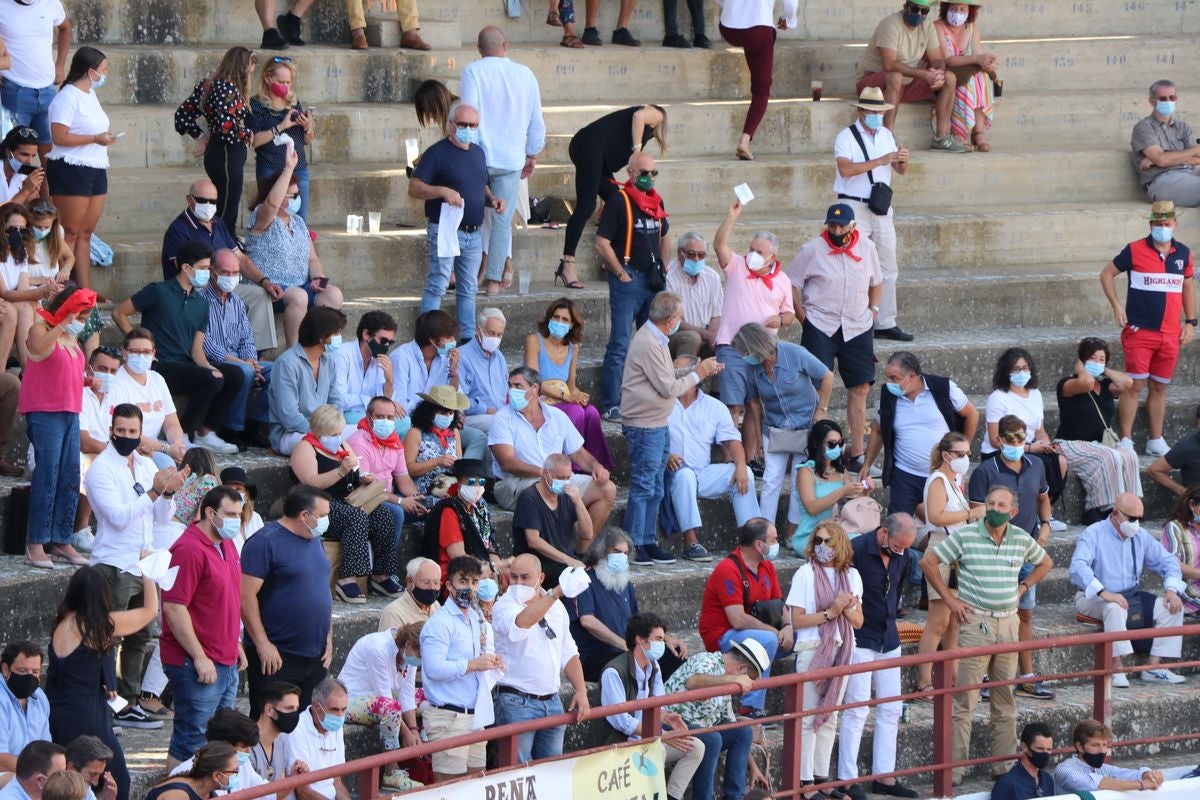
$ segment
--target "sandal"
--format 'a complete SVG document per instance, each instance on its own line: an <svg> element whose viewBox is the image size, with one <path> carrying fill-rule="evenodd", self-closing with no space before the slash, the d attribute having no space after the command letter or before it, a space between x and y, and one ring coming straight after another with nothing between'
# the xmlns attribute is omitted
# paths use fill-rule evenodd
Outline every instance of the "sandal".
<svg viewBox="0 0 1200 800"><path fill-rule="evenodd" d="M990 144L977 133L973 133L971 138L975 150L981 152L990 152Z"/></svg>
<svg viewBox="0 0 1200 800"><path fill-rule="evenodd" d="M565 276L564 271L567 263L564 259L560 259L559 265L554 274L554 285L557 286L558 282L561 280L565 288L578 289L582 289L586 288L584 283L578 280L568 281Z"/></svg>
<svg viewBox="0 0 1200 800"><path fill-rule="evenodd" d="M502 273L502 277L500 281L500 289L505 290L510 289L512 285L514 272L511 260L506 260L505 266Z"/></svg>
<svg viewBox="0 0 1200 800"><path fill-rule="evenodd" d="M581 39L575 35L568 35L563 37L560 42L560 46L573 49L581 49L585 47Z"/></svg>
<svg viewBox="0 0 1200 800"><path fill-rule="evenodd" d="M754 157L748 148L739 147L735 149L735 154L738 159L744 161L753 161Z"/></svg>
<svg viewBox="0 0 1200 800"><path fill-rule="evenodd" d="M546 21L546 25L554 27L562 27L562 22L557 11L553 9L549 11Z"/></svg>
<svg viewBox="0 0 1200 800"><path fill-rule="evenodd" d="M911 702L915 703L932 704L934 697L924 696L922 697L914 698ZM935 687L931 684L927 684L918 688L919 693L920 692L932 691Z"/></svg>

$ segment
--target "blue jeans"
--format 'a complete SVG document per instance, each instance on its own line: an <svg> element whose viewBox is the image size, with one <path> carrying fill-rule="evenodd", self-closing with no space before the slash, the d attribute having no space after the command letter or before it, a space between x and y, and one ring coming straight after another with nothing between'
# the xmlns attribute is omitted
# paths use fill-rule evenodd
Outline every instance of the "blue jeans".
<svg viewBox="0 0 1200 800"><path fill-rule="evenodd" d="M435 223L427 223L428 271L426 283L418 313L439 309L453 270L456 281L456 315L459 327L459 339L471 339L476 329L475 302L478 287L478 271L482 258L482 245L480 232L465 233L461 230L457 231L460 256L442 258L438 257L437 241L439 225Z"/></svg>
<svg viewBox="0 0 1200 800"><path fill-rule="evenodd" d="M236 665L215 664L216 680L211 684L200 684L192 659L186 656L183 664L178 666L164 664L163 669L172 686L175 713L168 754L181 761L188 759L206 742L205 731L207 723L218 709L234 707L239 680Z"/></svg>
<svg viewBox="0 0 1200 800"><path fill-rule="evenodd" d="M495 706L496 725L502 725L545 718L563 713L563 707L559 695L555 694L549 700L541 701L518 695L497 692ZM565 725L522 734L518 738L518 755L520 763L525 763L562 754L565 731Z"/></svg>
<svg viewBox="0 0 1200 800"><path fill-rule="evenodd" d="M744 796L749 755L753 735L749 726L716 732L692 734L704 743L705 749L703 758L692 779L692 798L713 798L713 786L718 758L722 750L727 750L723 784L723 796L725 800L739 800Z"/></svg>
<svg viewBox="0 0 1200 800"><path fill-rule="evenodd" d="M263 375L267 382L261 387L251 407L249 401L251 392L255 388L253 367L247 363L230 361L226 364L240 368L243 374L243 380L239 391L232 401L226 417L225 427L234 431L244 431L247 418L256 422L266 422L269 417L267 387L268 386L273 362L260 362Z"/></svg>
<svg viewBox="0 0 1200 800"><path fill-rule="evenodd" d="M37 131L40 145L51 145L50 128L48 113L50 104L56 95L56 88L52 85L41 88L24 87L6 79L0 86L0 103L8 112L13 126L29 126Z"/></svg>
<svg viewBox="0 0 1200 800"><path fill-rule="evenodd" d="M69 544L72 537L80 483L80 460L79 415L68 412L31 412L26 415L27 435L34 449L35 459L28 516L27 541L31 544Z"/></svg>
<svg viewBox="0 0 1200 800"><path fill-rule="evenodd" d="M755 629L748 629L744 630L730 629L721 638L718 643L721 652L727 652L734 642L739 642L749 639L753 639L763 646L769 658L773 662L776 656L779 642L775 632ZM747 693L742 697L741 704L752 709L763 710L765 703L766 690L756 690ZM759 677L768 677L770 673L770 668Z"/></svg>
<svg viewBox="0 0 1200 800"><path fill-rule="evenodd" d="M503 277L503 265L512 248L512 220L515 210L520 181L521 170L504 171L489 169L490 187L493 195L504 200L504 212L499 214L490 209L486 212L491 218L491 228L487 251L489 258L485 276L487 280L498 281Z"/></svg>
<svg viewBox="0 0 1200 800"><path fill-rule="evenodd" d="M669 431L668 427L650 428L640 428L625 426L623 432L627 441L631 464L630 491L623 524L636 546L642 547L656 543L657 518L664 495L664 473L669 455Z"/></svg>
<svg viewBox="0 0 1200 800"><path fill-rule="evenodd" d="M610 297L610 338L604 355L601 395L602 403L601 412L620 406L621 394L621 381L625 360L634 326L640 327L648 319L649 305L656 292L649 286L648 274L629 267L627 271L633 280L624 284L609 272L608 278Z"/></svg>

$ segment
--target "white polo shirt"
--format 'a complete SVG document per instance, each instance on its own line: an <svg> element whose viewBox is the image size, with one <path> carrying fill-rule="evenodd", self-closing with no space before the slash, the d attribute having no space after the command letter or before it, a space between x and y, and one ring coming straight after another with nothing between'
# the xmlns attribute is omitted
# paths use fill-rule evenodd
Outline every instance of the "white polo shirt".
<svg viewBox="0 0 1200 800"><path fill-rule="evenodd" d="M899 149L891 131L882 127L873 135L857 121L853 124L859 131L871 160ZM834 192L864 199L870 198L871 182L865 172L850 178L843 178L840 173L835 171ZM848 127L840 131L835 140L835 159L845 158L854 163L864 163L868 160ZM881 166L870 170L876 183L890 184L892 176L892 166Z"/></svg>
<svg viewBox="0 0 1200 800"><path fill-rule="evenodd" d="M493 620L497 654L503 658L505 667L498 684L511 687L525 693L536 695L558 694L561 683L560 675L571 659L578 656L578 649L571 635L568 614L561 601L555 601L543 619L546 623L546 627L536 623L527 630L516 625L516 618L525 607L514 598L511 587L493 606ZM547 631L553 631L554 637L549 636ZM544 594L544 590L538 589L539 594Z"/></svg>
<svg viewBox="0 0 1200 800"><path fill-rule="evenodd" d="M912 475L926 477L930 474L929 455L935 445L948 430L946 423L927 384L922 377L925 388L913 401L904 396L897 398L894 422L894 466ZM949 397L955 411L961 411L967 403L967 397L952 379L949 383Z"/></svg>
<svg viewBox="0 0 1200 800"><path fill-rule="evenodd" d="M5 180L1 171L0 174L0 203L5 203L10 201L21 191L27 176L19 173L14 173L12 180Z"/></svg>
<svg viewBox="0 0 1200 800"><path fill-rule="evenodd" d="M317 731L310 707L302 709L297 727L289 736L290 754L293 760L304 761L313 772L326 768L345 764L345 750L343 730L321 733ZM334 779L330 778L310 784L309 788L329 800L333 800L335 793Z"/></svg>
<svg viewBox="0 0 1200 800"><path fill-rule="evenodd" d="M112 379L110 390L105 399L105 410L110 419L115 406L124 403L134 404L143 412L142 435L154 439L159 438L166 416L177 412L169 388L161 375L153 370L147 371L145 384L139 383L129 372L127 367L122 367Z"/></svg>
<svg viewBox="0 0 1200 800"><path fill-rule="evenodd" d="M584 446L583 438L565 413L539 400L544 416L544 421L541 427L535 430L531 423L510 405L506 405L494 415L488 438L489 448L500 444L513 446L517 459L540 468L549 455L559 453L570 456ZM493 469L496 476L501 479L513 477L502 470L498 460L494 460Z"/></svg>
<svg viewBox="0 0 1200 800"><path fill-rule="evenodd" d="M400 704L403 711L415 710L415 681L417 669L406 665L404 670L397 670L396 665L398 649L395 643L396 627L363 636L353 646L337 677L346 685L350 697L384 697L396 699Z"/></svg>
<svg viewBox="0 0 1200 800"><path fill-rule="evenodd" d="M678 399L668 419L671 453L681 455L688 466L698 470L711 464L711 445L733 440L741 441L741 437L733 423L729 410L723 403L701 391L694 402L686 409Z"/></svg>
<svg viewBox="0 0 1200 800"><path fill-rule="evenodd" d="M335 374L334 382L341 400L341 411L346 412L354 412L365 413L367 405L373 397L381 395L385 381L383 371L372 359L370 364L364 366L361 348L354 342L340 347L333 355Z"/></svg>

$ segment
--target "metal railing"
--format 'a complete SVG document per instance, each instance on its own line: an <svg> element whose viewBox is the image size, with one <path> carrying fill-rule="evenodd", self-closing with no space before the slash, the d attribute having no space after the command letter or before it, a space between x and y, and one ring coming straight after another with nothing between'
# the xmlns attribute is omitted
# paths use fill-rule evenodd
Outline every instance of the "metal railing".
<svg viewBox="0 0 1200 800"><path fill-rule="evenodd" d="M946 663L968 658L1075 647L1092 647L1094 668L1082 671L1040 675L1042 681L1091 679L1093 684L1093 718L1111 726L1112 712L1110 674L1117 671L1133 673L1153 669L1155 665L1113 667L1112 642L1200 634L1200 624L1175 627L1064 636L904 656L894 659L778 675L755 681L754 689L783 689L783 713L758 720L744 719L698 732L746 727L767 722L782 722L781 784L774 793L775 798L799 796L802 718L824 711L829 712L932 697L933 723L933 761L928 764L808 787L804 790L830 789L867 781L933 773L934 796L947 797L953 794L953 769L1017 759L1015 754L953 761L952 755L952 694L1027 682L1020 678L954 687ZM252 800L326 779L357 775L360 800L376 800L379 795L380 769L386 765L480 742L497 741L499 748L499 770L518 766L517 739L522 734L576 722L572 712L491 728L402 749L382 752L337 766L293 776L229 795L229 800ZM819 708L803 709L803 688L809 682L891 668L913 667L925 663L933 664L933 689ZM642 712L641 733L643 740L661 736L663 706L737 693L737 686L729 684L591 708L589 720L622 713ZM1143 737L1113 746L1136 746L1200 739L1200 730L1183 734ZM597 747L537 762L547 763L607 748ZM1176 662L1169 666L1184 668L1200 666L1200 660ZM689 735L697 731L681 731L662 734L664 740Z"/></svg>

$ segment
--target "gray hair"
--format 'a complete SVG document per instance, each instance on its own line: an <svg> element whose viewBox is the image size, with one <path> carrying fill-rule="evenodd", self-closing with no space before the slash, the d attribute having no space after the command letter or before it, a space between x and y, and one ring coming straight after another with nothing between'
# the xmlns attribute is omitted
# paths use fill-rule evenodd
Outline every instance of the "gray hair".
<svg viewBox="0 0 1200 800"><path fill-rule="evenodd" d="M742 355L756 357L761 363L776 357L778 343L776 338L762 325L757 323L748 323L740 328L735 334L731 342L732 346Z"/></svg>
<svg viewBox="0 0 1200 800"><path fill-rule="evenodd" d="M770 242L772 253L778 253L779 241L778 237L772 232L764 230L760 230L753 235L752 240L764 239Z"/></svg>
<svg viewBox="0 0 1200 800"><path fill-rule="evenodd" d="M553 472L556 468L566 465L569 469L572 463L570 458L566 455L562 453L552 453L546 457L543 463L543 469L548 472Z"/></svg>
<svg viewBox="0 0 1200 800"><path fill-rule="evenodd" d="M622 542L626 544L632 553L634 544L630 536L620 529L613 527L607 527L601 534L594 538L585 553L582 560L586 566L593 567L605 559L609 551Z"/></svg>
<svg viewBox="0 0 1200 800"><path fill-rule="evenodd" d="M651 321L656 323L661 322L681 312L682 304L681 298L675 293L663 291L655 295L651 303L648 316Z"/></svg>
<svg viewBox="0 0 1200 800"><path fill-rule="evenodd" d="M326 677L315 686L312 691L312 699L323 706L338 690L349 695L348 691L344 683L338 679L333 677Z"/></svg>
<svg viewBox="0 0 1200 800"><path fill-rule="evenodd" d="M909 374L921 374L921 365L919 360L916 355L909 351L895 351L887 360L886 365L894 365L899 367Z"/></svg>
<svg viewBox="0 0 1200 800"><path fill-rule="evenodd" d="M425 557L415 557L408 561L406 567L406 574L409 579L415 580L420 571L425 565L430 564L438 566L437 562Z"/></svg>
<svg viewBox="0 0 1200 800"><path fill-rule="evenodd" d="M1171 80L1165 79L1160 79L1151 84L1149 88L1149 96L1153 99L1157 99L1157 93L1160 89L1170 87L1174 89L1175 85Z"/></svg>
<svg viewBox="0 0 1200 800"><path fill-rule="evenodd" d="M889 538L897 536L903 532L908 526L912 526L914 531L916 524L914 518L910 514L902 512L895 512L886 516L883 523L888 532Z"/></svg>
<svg viewBox="0 0 1200 800"><path fill-rule="evenodd" d="M477 314L477 325L482 328L486 323L488 319L498 319L502 322L506 323L506 318L504 314L499 308L493 307L485 307Z"/></svg>
<svg viewBox="0 0 1200 800"><path fill-rule="evenodd" d="M456 114L459 109L466 108L474 111L478 117L478 109L471 105L460 100L456 100L450 106L447 113L446 129L448 133L453 133L457 126Z"/></svg>
<svg viewBox="0 0 1200 800"><path fill-rule="evenodd" d="M509 378L517 377L521 377L532 386L540 386L542 382L540 375L537 370L528 367L522 366L513 369L509 373Z"/></svg>
<svg viewBox="0 0 1200 800"><path fill-rule="evenodd" d="M66 758L68 762L78 768L82 768L94 761L107 762L113 758L114 753L103 741L93 735L81 735L70 742L66 747Z"/></svg>
<svg viewBox="0 0 1200 800"><path fill-rule="evenodd" d="M682 250L686 249L687 242L696 241L707 244L703 236L698 233L693 231L688 231L677 238L677 249Z"/></svg>

